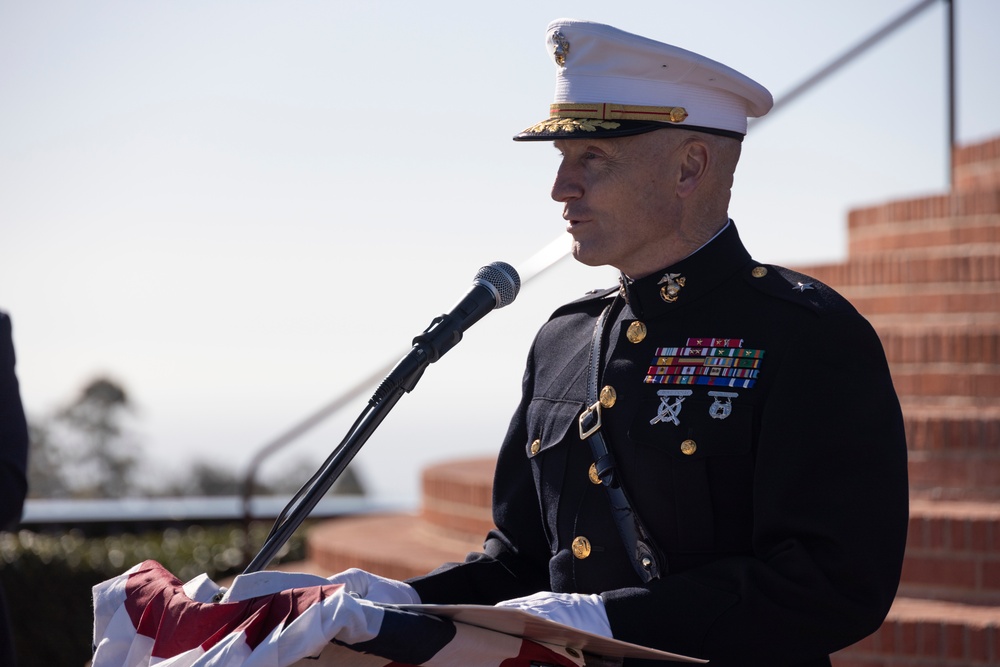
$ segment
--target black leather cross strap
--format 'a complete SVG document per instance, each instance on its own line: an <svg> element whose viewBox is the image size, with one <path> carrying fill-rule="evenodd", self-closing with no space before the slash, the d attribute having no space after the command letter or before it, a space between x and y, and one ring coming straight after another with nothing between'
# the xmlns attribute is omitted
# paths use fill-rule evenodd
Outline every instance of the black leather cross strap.
<svg viewBox="0 0 1000 667"><path fill-rule="evenodd" d="M597 474L608 494L614 520L627 552L638 575L646 583L659 578L665 571L666 561L659 553L648 532L633 509L620 480L620 475L616 469L614 459L601 433L601 405L598 396L604 328L614 303L604 309L595 326L590 353L590 368L587 390L587 407L579 418L580 439L587 441L593 454Z"/></svg>

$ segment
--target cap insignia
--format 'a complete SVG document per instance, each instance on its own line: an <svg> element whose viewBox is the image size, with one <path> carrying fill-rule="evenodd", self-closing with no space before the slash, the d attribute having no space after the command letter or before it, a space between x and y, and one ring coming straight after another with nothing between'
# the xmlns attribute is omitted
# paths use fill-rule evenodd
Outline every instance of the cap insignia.
<svg viewBox="0 0 1000 667"><path fill-rule="evenodd" d="M549 41L552 48L555 61L558 66L564 66L566 58L569 52L570 46L569 42L563 34L558 29L549 36Z"/></svg>

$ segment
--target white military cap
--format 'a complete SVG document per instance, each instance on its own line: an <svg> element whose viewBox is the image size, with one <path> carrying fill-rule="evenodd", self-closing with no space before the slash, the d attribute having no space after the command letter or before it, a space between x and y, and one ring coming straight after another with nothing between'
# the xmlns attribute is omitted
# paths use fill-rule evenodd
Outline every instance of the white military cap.
<svg viewBox="0 0 1000 667"><path fill-rule="evenodd" d="M602 24L571 19L558 19L549 24L546 34L546 45L557 66L555 96L548 118L515 136L515 140L548 140L636 134L666 127L676 127L740 138L746 134L748 117L758 117L767 113L773 103L770 92L752 79L722 64L695 53Z"/></svg>

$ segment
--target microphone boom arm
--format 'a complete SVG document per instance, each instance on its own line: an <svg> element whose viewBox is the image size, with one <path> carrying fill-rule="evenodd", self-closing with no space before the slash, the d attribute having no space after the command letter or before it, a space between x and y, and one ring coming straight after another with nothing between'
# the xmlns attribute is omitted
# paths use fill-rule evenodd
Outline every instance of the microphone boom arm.
<svg viewBox="0 0 1000 667"><path fill-rule="evenodd" d="M309 481L300 488L278 516L262 548L244 570L243 575L260 571L267 567L284 545L339 477L405 392L411 391L429 362L417 365L391 387L386 387L386 380L375 394L382 393L381 398L374 396L344 438ZM412 354L412 350L388 377L387 381Z"/></svg>
<svg viewBox="0 0 1000 667"><path fill-rule="evenodd" d="M278 515L262 548L246 567L242 574L250 574L266 568L297 529L335 482L403 395L413 390L428 365L436 361L460 341L465 330L495 308L504 306L512 302L520 288L520 280L514 268L500 261L479 270L472 290L449 313L436 317L424 332L413 339L413 346L384 379L344 438L313 476L300 488Z"/></svg>

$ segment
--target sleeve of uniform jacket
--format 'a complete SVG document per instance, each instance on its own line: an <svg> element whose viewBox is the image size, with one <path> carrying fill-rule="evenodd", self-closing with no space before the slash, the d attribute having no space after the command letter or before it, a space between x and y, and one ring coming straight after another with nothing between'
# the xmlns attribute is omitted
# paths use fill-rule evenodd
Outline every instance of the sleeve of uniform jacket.
<svg viewBox="0 0 1000 667"><path fill-rule="evenodd" d="M852 310L815 316L810 326L802 329L782 363L760 421L754 477L752 555L724 558L644 586L603 592L607 612L615 638L721 662L743 664L789 664L841 649L876 630L890 607L898 584L907 520L906 455L901 415L880 343L870 325Z"/></svg>

